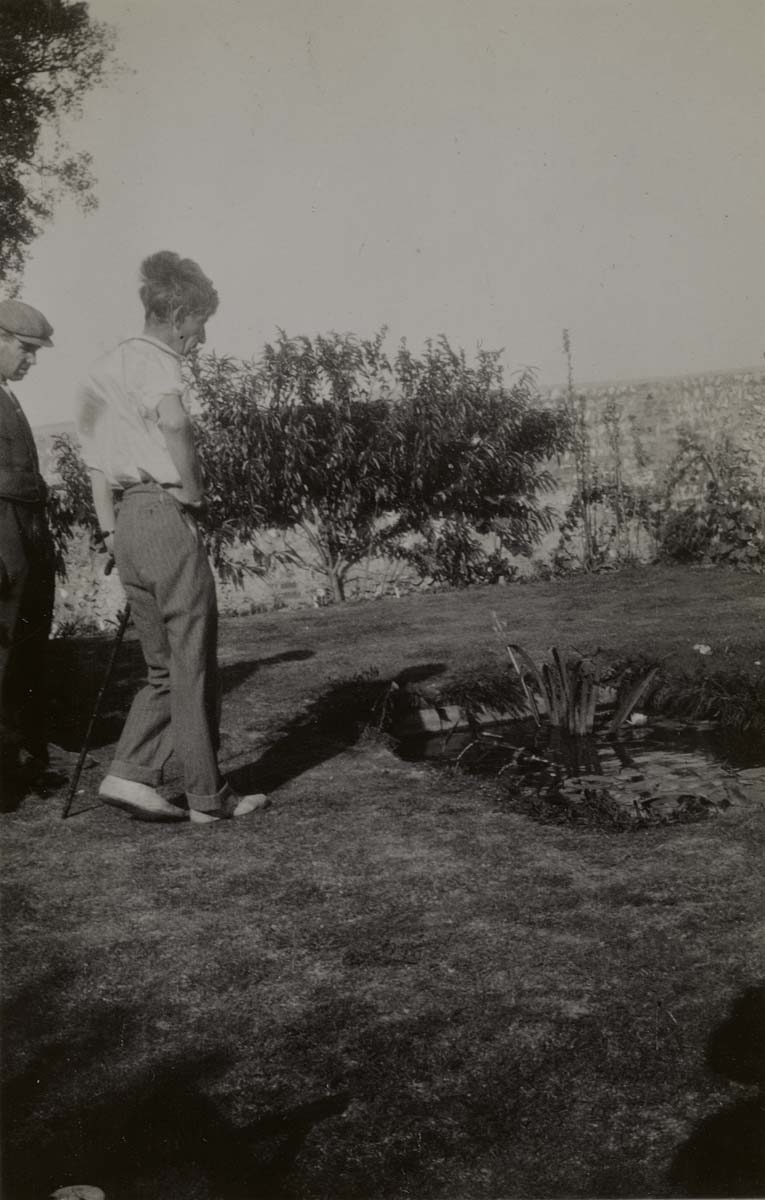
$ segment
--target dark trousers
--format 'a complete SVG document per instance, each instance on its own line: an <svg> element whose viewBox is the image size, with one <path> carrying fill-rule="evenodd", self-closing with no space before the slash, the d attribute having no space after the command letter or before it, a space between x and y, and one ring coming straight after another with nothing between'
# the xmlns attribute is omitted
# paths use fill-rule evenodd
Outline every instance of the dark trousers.
<svg viewBox="0 0 765 1200"><path fill-rule="evenodd" d="M47 753L45 686L45 655L52 622L55 579L54 553L43 505L24 504L0 498L0 781L7 784L17 771L20 749L25 748L36 756L45 757Z"/></svg>
<svg viewBox="0 0 765 1200"><path fill-rule="evenodd" d="M217 668L217 604L214 581L201 536L193 519L172 496L157 485L146 484L126 490L120 509L115 532L115 560L148 668L148 684L135 697L109 771L114 775L155 787L162 782L165 767L173 753L182 768L189 807L202 811L216 811L229 790L222 780L217 761L219 737L219 698Z"/></svg>

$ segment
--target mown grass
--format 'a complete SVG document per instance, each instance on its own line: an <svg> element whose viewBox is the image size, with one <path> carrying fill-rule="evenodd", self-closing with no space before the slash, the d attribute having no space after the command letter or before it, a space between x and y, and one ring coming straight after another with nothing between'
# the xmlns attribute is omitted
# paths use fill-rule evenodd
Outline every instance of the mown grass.
<svg viewBox="0 0 765 1200"><path fill-rule="evenodd" d="M28 799L17 813L3 815L3 1160L5 1200L32 1200L65 1183L98 1183L112 1200L291 1200L718 1195L757 1195L759 1100L753 1089L763 1076L761 958L763 794L714 822L620 835L542 827L507 809L494 788L401 762L386 746L359 737L353 677L373 670L382 687L395 676L439 683L501 656L490 629L492 608L512 624L515 639L539 656L552 644L667 656L690 667L698 660L693 643L708 642L719 659L753 671L765 642L756 624L765 606L759 579L720 573L670 570L275 614L225 622L222 644L226 760L239 784L262 782L275 789L273 809L251 820L198 829L142 825L94 803L99 768L86 770L73 817L59 820L61 795ZM59 646L52 686L59 740L77 745L107 645ZM93 753L103 761L138 671L138 659L127 645Z"/></svg>

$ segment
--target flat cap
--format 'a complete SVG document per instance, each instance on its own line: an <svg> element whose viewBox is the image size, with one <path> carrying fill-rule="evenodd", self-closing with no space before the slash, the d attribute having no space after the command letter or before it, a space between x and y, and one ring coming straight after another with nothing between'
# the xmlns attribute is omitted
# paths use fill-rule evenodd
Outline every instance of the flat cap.
<svg viewBox="0 0 765 1200"><path fill-rule="evenodd" d="M41 346L52 346L51 336L54 329L40 311L20 301L9 299L0 302L0 328L6 332L13 334L27 342Z"/></svg>

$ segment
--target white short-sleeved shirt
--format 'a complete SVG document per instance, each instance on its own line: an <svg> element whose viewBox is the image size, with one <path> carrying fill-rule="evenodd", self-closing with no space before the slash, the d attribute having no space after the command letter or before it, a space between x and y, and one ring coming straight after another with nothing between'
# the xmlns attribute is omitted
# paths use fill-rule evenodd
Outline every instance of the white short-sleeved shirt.
<svg viewBox="0 0 765 1200"><path fill-rule="evenodd" d="M188 389L183 381L181 369L182 357L157 339L144 335L125 340L95 362L77 397L77 429L86 466L102 471L112 487L124 487L150 479L162 485L179 486L181 482L178 471L170 457L159 421L158 406L162 396L176 394L188 411Z"/></svg>

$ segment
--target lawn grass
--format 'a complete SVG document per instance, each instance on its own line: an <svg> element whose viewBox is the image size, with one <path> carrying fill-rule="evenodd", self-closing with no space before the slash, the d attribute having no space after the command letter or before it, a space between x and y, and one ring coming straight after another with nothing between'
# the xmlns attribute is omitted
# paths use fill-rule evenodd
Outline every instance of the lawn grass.
<svg viewBox="0 0 765 1200"><path fill-rule="evenodd" d="M708 823L614 834L539 825L511 811L493 788L403 762L348 721L349 679L372 670L383 683L405 671L436 683L502 655L491 631L492 609L510 624L514 638L538 657L554 645L658 656L689 668L699 660L692 644L709 643L717 660L756 672L765 640L757 622L765 610L765 592L756 576L672 569L230 619L222 629L225 759L238 783L274 787L273 809L252 819L197 829L139 824L94 802L100 768L86 770L72 818L59 820L61 794L31 799L3 818L3 1200L33 1200L66 1183L96 1183L114 1200L256 1200L757 1195L757 1085L763 1074L760 920L765 794ZM77 747L108 644L56 646L51 701L60 743ZM103 763L140 669L135 646L125 645L93 753Z"/></svg>

